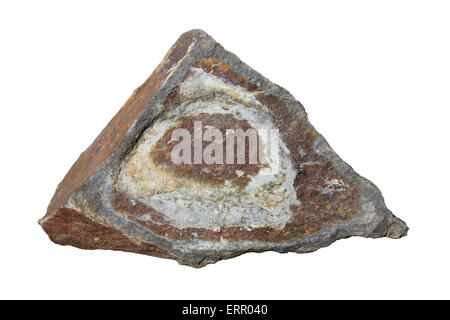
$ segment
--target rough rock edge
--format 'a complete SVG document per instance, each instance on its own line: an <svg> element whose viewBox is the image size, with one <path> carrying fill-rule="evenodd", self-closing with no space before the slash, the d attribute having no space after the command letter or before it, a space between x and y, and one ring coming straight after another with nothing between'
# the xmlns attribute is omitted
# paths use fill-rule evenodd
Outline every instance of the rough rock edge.
<svg viewBox="0 0 450 320"><path fill-rule="evenodd" d="M257 241L243 241L234 245L230 250L199 250L195 252L191 249L200 243L195 240L176 241L155 235L148 230L132 222L127 222L120 218L110 206L108 197L112 191L112 178L118 166L150 122L161 110L157 108L168 93L182 77L190 64L201 58L218 57L235 69L239 69L248 80L260 84L262 89L284 101L290 107L295 109L298 115L307 118L306 113L302 105L284 89L274 84L239 60L235 55L225 50L207 34L199 29L184 33L169 51L161 63L146 82L137 89L118 113L92 144L80 157L70 170L58 187L45 216L39 222L53 242L64 245L70 245L85 249L106 249L127 251L174 259L183 264L195 267L199 267L248 252L276 251L281 253L290 252L304 253L311 252L328 245L339 239L357 236L376 238L382 237L399 238L407 234L408 228L404 222L393 215L386 207L381 193L375 185L352 170L352 168L340 159L320 134L316 141L315 151L329 159L340 172L356 184L361 192L361 209L356 217L344 223L292 241L273 243ZM87 241L89 235L69 225L80 225L103 236L94 241ZM364 210L366 206L372 206L373 210ZM71 214L77 219L70 220Z"/></svg>

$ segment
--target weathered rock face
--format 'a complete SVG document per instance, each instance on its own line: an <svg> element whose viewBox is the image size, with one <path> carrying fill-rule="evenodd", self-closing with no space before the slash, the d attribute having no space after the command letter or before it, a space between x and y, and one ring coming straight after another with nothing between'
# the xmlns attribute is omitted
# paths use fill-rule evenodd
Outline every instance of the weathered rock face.
<svg viewBox="0 0 450 320"><path fill-rule="evenodd" d="M183 264L198 267L247 252L275 251L280 252L309 252L328 245L338 239L353 236L398 238L406 235L408 227L386 208L380 192L375 185L360 176L341 160L309 122L304 109L287 91L273 84L224 49L203 31L193 30L182 35L147 81L136 90L124 106L77 161L60 184L40 224L55 243L87 249L107 249L127 251L174 259ZM256 134L244 136L242 145L228 147L228 136L239 129ZM180 133L193 138L189 146L180 152L176 134ZM180 156L181 161L174 161L174 154ZM232 136L231 141L239 141L238 137ZM257 149L251 149L256 142Z"/></svg>

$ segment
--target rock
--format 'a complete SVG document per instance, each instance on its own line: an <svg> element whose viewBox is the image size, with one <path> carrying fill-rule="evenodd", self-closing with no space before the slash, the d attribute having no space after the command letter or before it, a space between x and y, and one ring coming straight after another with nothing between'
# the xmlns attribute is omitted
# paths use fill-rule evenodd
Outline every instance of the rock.
<svg viewBox="0 0 450 320"><path fill-rule="evenodd" d="M375 185L356 173L338 157L325 140L310 124L303 106L285 90L272 83L246 65L201 30L192 30L182 35L147 81L135 91L123 107L76 162L59 185L49 205L47 213L39 222L54 243L86 249L106 249L128 251L176 260L182 264L199 267L248 252L310 252L350 236L399 238L406 235L408 227L386 208L381 193ZM239 128L244 135L239 146Z"/></svg>

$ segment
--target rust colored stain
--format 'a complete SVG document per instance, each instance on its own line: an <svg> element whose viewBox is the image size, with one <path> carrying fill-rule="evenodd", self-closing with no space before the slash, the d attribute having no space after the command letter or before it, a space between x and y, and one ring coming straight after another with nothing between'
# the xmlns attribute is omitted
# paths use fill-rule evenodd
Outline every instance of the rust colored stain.
<svg viewBox="0 0 450 320"><path fill-rule="evenodd" d="M180 102L179 92L179 88L177 85L176 87L172 89L163 102L163 104L167 107L179 104Z"/></svg>
<svg viewBox="0 0 450 320"><path fill-rule="evenodd" d="M263 165L258 160L256 164L250 164L249 159L250 147L249 138L245 139L245 164L238 164L237 158L238 152L237 147L237 143L234 143L234 156L232 164L226 164L226 129L241 129L245 132L249 129L254 129L244 120L236 120L231 114L214 114L202 113L195 116L185 117L181 120L177 127L172 128L166 132L162 138L158 141L152 150L150 155L155 163L167 170L174 172L177 175L186 176L197 179L204 183L222 183L226 180L230 180L234 184L241 186L245 186L250 180L250 176L255 175ZM181 142L172 140L172 133L177 129L181 128L185 129L194 137L194 121L201 121L203 133L208 128L214 128L220 130L223 140L219 145L222 149L223 153L223 164L206 164L203 160L201 164L193 163L194 151L194 143L191 143L191 164L184 163L177 165L171 159L171 154L173 147ZM202 151L212 142L202 141ZM235 174L238 169L244 173L240 178ZM259 137L256 133L256 139L259 140ZM255 153L258 154L257 148Z"/></svg>
<svg viewBox="0 0 450 320"><path fill-rule="evenodd" d="M229 65L223 62L216 58L209 58L207 59L202 59L193 64L193 67L197 67L201 68L206 72L210 73L216 76L224 79L228 81L234 85L240 86L251 92L252 92L258 89L257 85L250 82L243 76L231 69Z"/></svg>
<svg viewBox="0 0 450 320"><path fill-rule="evenodd" d="M61 208L56 213L50 220L46 221L43 225L44 230L48 233L51 240L56 243L63 245L69 245L84 249L104 249L125 251L151 255L170 259L171 255L159 248L150 244L142 243L142 245L138 245L120 232L116 230L93 221L83 215L78 211L73 209Z"/></svg>

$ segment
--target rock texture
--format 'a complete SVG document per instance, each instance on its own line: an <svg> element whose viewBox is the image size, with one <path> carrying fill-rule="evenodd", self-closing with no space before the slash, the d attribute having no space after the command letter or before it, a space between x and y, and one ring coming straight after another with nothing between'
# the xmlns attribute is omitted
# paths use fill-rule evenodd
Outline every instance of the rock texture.
<svg viewBox="0 0 450 320"><path fill-rule="evenodd" d="M351 167L341 160L309 122L303 106L285 90L270 82L226 50L203 31L194 29L182 35L147 81L137 89L122 108L73 166L59 185L45 215L39 222L54 243L86 249L101 249L122 250L177 260L181 264L199 267L248 252L276 251L301 253L314 251L339 239L353 236L399 238L407 234L407 225L387 210L380 192L374 184L354 172ZM272 163L236 164L174 164L169 157L173 144L170 136L177 127L192 130L194 121L201 121L203 128L215 128L222 132L229 128L237 129L268 128L279 130L279 170L272 174Z"/></svg>

